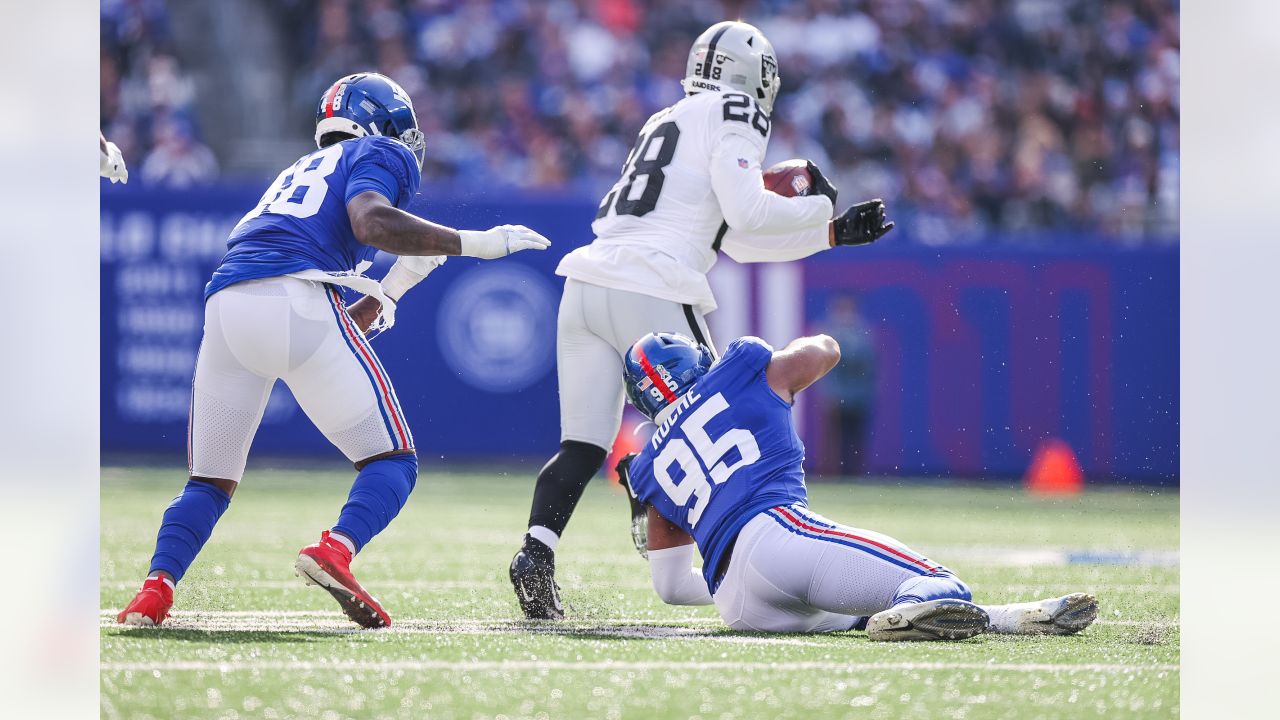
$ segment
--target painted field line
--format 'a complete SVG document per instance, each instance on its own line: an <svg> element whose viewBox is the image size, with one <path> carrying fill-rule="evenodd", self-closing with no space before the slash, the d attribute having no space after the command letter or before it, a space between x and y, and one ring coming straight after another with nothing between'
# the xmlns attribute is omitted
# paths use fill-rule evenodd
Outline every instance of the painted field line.
<svg viewBox="0 0 1280 720"><path fill-rule="evenodd" d="M397 580L382 579L377 581L379 585L401 591L433 591L466 590L490 592L502 592L504 587L497 582L490 580L458 581L434 581L422 578ZM1079 589L1096 593L1119 592L1175 594L1181 592L1178 583L1119 583L1115 584L1083 583ZM1042 584L1028 583L1000 584L985 583L979 588L980 592L1031 593L1057 592L1064 587L1070 587L1069 583L1055 582ZM312 592L299 580L236 580L218 580L239 589L303 591ZM586 595L595 592L623 590L638 591L651 591L650 583L646 580L634 582L599 582L575 583L573 593ZM140 584L136 581L112 581L100 583L100 588L116 590L136 590Z"/></svg>
<svg viewBox="0 0 1280 720"><path fill-rule="evenodd" d="M292 618L329 618L347 620L342 611L330 610L178 610L171 613L171 619L190 621L203 619L238 618L258 619L271 622ZM590 625L596 623L643 625L665 625L676 626L693 623L722 623L719 618L712 617L676 618L630 617L575 618L564 622ZM555 626L555 623L541 623L534 621L505 620L500 618L485 619L479 618L465 618L444 620L407 620L402 622L409 622L452 627L472 625L477 626L489 626L506 624L523 627ZM100 617L114 619L120 609L100 608Z"/></svg>
<svg viewBox="0 0 1280 720"><path fill-rule="evenodd" d="M609 617L596 619L573 619L552 623L496 619L463 619L435 620L415 619L397 620L392 630L398 627L413 628L424 631L454 632L463 630L518 631L547 631L557 629L577 631L607 629L611 627L664 627L677 629L693 625L721 625L723 620L713 617L698 617L682 619L661 619L641 617ZM207 611L173 611L167 627L178 629L201 629L195 626L204 623L226 623L226 629L243 629L247 631L257 628L252 622L244 625L233 624L233 620L257 621L276 629L287 626L291 629L315 627L311 620L334 621L339 624L350 624L341 611L317 610L260 611L211 610ZM1136 620L1103 618L1095 621L1094 625L1107 626L1160 626L1175 627L1181 625L1179 620L1158 619ZM100 610L101 628L119 627L114 621L119 610L104 608Z"/></svg>
<svg viewBox="0 0 1280 720"><path fill-rule="evenodd" d="M254 661L227 663L199 661L143 662L106 662L99 665L103 672L215 672L306 671L377 672L400 671L511 672L556 670L579 671L690 671L719 670L746 671L808 671L859 672L880 670L903 671L962 671L971 670L1021 672L1159 673L1180 672L1180 666L1169 664L1086 664L939 662L844 663L824 661L766 662L740 662L720 661L698 662L624 661L585 662L581 661L480 661L407 660L401 661L366 662Z"/></svg>
<svg viewBox="0 0 1280 720"><path fill-rule="evenodd" d="M1174 568L1179 566L1180 554L1178 550L1162 549L1144 550L1112 549L1108 548L1092 549L972 546L929 546L928 551L929 556L946 563L969 562L980 562L989 565L1020 567L1059 567L1071 565L1100 565Z"/></svg>

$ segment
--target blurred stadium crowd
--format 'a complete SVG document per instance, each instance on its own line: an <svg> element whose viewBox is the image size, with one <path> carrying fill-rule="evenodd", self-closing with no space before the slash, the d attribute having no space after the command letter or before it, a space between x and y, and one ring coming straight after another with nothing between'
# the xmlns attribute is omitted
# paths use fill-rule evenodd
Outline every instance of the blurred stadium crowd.
<svg viewBox="0 0 1280 720"><path fill-rule="evenodd" d="M847 199L882 196L917 241L939 244L1002 236L1033 243L1037 237L1083 230L1103 233L1124 244L1176 240L1179 184L1179 0L768 0L692 3L681 0L278 0L272 13L290 63L288 83L299 135L307 137L316 99L334 79L353 70L376 69L399 81L412 96L428 140L427 178L467 187L509 186L577 190L597 196L614 181L639 127L650 113L677 100L691 39L713 22L738 16L759 26L776 46L783 80L768 161L807 156L828 170ZM119 144L144 181L184 186L218 177L218 155L201 143L192 72L171 34L164 0L102 0L102 130Z"/></svg>

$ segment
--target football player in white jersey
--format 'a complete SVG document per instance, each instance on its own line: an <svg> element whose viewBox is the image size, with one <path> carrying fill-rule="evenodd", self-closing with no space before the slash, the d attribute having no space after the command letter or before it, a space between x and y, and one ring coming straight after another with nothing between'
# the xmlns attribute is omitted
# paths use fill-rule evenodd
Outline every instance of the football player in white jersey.
<svg viewBox="0 0 1280 720"><path fill-rule="evenodd" d="M597 239L565 256L556 273L567 278L558 315L557 359L561 420L561 450L543 467L537 479L527 534L511 565L510 576L523 612L529 619L559 619L563 612L554 578L554 550L588 481L600 468L620 427L624 388L618 369L632 341L650 332L681 332L712 348L704 317L717 307L706 277L721 250L738 262L782 262L800 259L835 246L870 244L893 228L879 199L857 204L835 217L836 190L811 162L808 166L816 193L789 198L765 190L761 167L770 134L771 115L781 82L773 46L755 26L728 20L709 27L692 45L683 82L687 97L652 116L642 128L619 179L602 200L592 226Z"/></svg>

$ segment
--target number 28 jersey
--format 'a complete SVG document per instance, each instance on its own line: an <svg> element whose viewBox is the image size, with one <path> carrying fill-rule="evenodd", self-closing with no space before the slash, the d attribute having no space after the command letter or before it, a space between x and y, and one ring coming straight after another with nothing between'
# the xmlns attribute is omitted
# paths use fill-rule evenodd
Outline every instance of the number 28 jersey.
<svg viewBox="0 0 1280 720"><path fill-rule="evenodd" d="M770 119L746 93L703 93L692 95L655 114L645 123L617 182L603 198L592 226L596 241L565 256L556 274L602 286L635 292L696 306L705 314L717 307L705 276L714 264L724 216L711 182L711 157L725 136L734 135L746 140L747 156L737 159L743 168L763 162L770 130Z"/></svg>
<svg viewBox="0 0 1280 720"><path fill-rule="evenodd" d="M775 506L807 501L803 470L804 448L796 432L790 406L768 386L765 371L772 357L772 348L759 338L745 337L732 342L723 357L684 395L630 467L630 481L636 496L693 537L704 560L703 574L712 593L717 589L714 576L727 549L742 527L759 513Z"/></svg>
<svg viewBox="0 0 1280 720"><path fill-rule="evenodd" d="M421 179L417 161L408 147L387 137L371 136L335 143L304 156L280 174L258 202L236 225L228 240L228 251L206 287L205 298L237 282L285 275L316 269L329 273L358 272L372 260L377 249L360 243L354 235L346 208L349 200L366 191L376 191L402 210L418 190Z"/></svg>

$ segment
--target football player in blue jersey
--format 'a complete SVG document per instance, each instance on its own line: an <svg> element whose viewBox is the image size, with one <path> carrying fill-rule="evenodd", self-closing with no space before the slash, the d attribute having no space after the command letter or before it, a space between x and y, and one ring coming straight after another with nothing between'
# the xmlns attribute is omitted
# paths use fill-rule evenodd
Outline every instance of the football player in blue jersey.
<svg viewBox="0 0 1280 720"><path fill-rule="evenodd" d="M628 398L658 426L642 452L624 459L618 470L633 497L633 538L648 559L655 591L668 604L689 605L714 604L729 627L743 630L781 632L815 632L865 629L872 640L959 640L988 631L1023 634L1071 634L1086 628L1097 616L1097 599L1083 592L1036 602L994 606L974 605L969 588L954 573L889 536L836 523L809 510L802 466L805 452L791 417L794 396L828 372L839 360L839 346L827 335L797 339L778 352L757 338L745 337L732 342L721 359L713 364L709 349L680 334L648 334L629 349L623 365ZM695 547L704 560L701 570L694 568Z"/></svg>
<svg viewBox="0 0 1280 720"><path fill-rule="evenodd" d="M164 513L147 580L117 620L128 625L158 625L168 616L175 588L227 508L244 470L249 449L276 379L284 380L311 421L354 463L358 475L333 527L298 554L294 570L308 582L328 590L351 619L365 628L391 625L389 613L353 577L349 563L397 515L416 483L418 467L412 434L392 385L365 332L393 325L396 300L452 254L492 259L525 249L546 249L549 240L523 226L500 226L484 231L455 230L420 219L404 210L418 190L426 145L409 98L397 84L380 74L362 73L341 78L326 91L318 104L314 151L284 170L232 231L226 255L205 289L205 329L193 380L188 446L189 482ZM400 256L381 283L363 276L378 249ZM348 310L338 288L350 288L366 296Z"/></svg>

